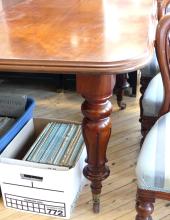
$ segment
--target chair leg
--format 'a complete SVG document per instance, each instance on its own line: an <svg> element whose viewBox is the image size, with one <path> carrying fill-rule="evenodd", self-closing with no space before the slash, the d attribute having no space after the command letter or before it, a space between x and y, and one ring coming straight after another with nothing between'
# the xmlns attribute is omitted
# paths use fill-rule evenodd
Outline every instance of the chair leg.
<svg viewBox="0 0 170 220"><path fill-rule="evenodd" d="M116 83L115 87L117 99L117 103L121 110L125 109L126 108L126 104L127 103L123 102L124 89L128 87L129 87L129 85L127 81L127 74L120 74L116 75Z"/></svg>
<svg viewBox="0 0 170 220"><path fill-rule="evenodd" d="M133 71L133 72L128 73L128 81L130 85L131 89L132 87L132 92L131 96L134 97L136 97L137 91L137 71Z"/></svg>
<svg viewBox="0 0 170 220"><path fill-rule="evenodd" d="M137 194L136 204L136 208L137 214L135 220L152 220L151 214L152 214L154 210L154 206L153 204L155 201L154 193L152 191L142 190L138 189Z"/></svg>
<svg viewBox="0 0 170 220"><path fill-rule="evenodd" d="M117 99L117 104L121 110L124 110L126 108L126 104L127 103L123 102L123 98L124 90L121 88L120 87L117 91L117 95L116 93Z"/></svg>
<svg viewBox="0 0 170 220"><path fill-rule="evenodd" d="M140 110L140 117L139 121L141 122L143 116L143 112L142 101L144 93L150 81L150 77L149 79L145 77L141 76L140 83L141 86L140 89L141 96L139 100Z"/></svg>

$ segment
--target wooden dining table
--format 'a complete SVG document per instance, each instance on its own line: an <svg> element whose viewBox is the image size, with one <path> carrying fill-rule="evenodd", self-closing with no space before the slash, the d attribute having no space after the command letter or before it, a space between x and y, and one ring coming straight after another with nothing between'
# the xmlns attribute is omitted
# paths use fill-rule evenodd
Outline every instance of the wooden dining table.
<svg viewBox="0 0 170 220"><path fill-rule="evenodd" d="M123 73L139 69L150 61L153 53L153 48L155 33L157 4L152 0L48 0L0 0L0 71L6 72L43 73L63 74L68 73L76 74L77 88L77 92L83 96L84 100L81 107L84 118L82 122L82 130L87 150L86 166L83 171L85 177L91 181L91 187L93 199L93 208L94 212L99 212L100 204L100 197L102 186L102 181L109 176L109 169L107 165L106 151L111 132L112 124L110 118L112 111L112 105L109 99L111 97L115 82L115 75L119 73Z"/></svg>

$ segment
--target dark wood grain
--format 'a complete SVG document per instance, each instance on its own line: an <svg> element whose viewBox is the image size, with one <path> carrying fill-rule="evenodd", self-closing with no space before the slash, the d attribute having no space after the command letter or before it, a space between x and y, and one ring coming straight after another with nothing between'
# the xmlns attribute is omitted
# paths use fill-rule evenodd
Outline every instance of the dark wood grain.
<svg viewBox="0 0 170 220"><path fill-rule="evenodd" d="M154 21L156 12L154 7L152 10L153 0L143 0L138 2L130 0L123 1L113 0L103 1L105 0L88 0L84 1L76 0L52 0L48 1L44 0L31 0L13 1L7 0L7 3L1 0L0 23L0 60L1 70L30 71L44 72L71 71L81 72L112 73L116 73L136 69L148 62L152 54L155 23ZM8 2L8 7L5 6ZM149 29L153 31L148 32Z"/></svg>
<svg viewBox="0 0 170 220"><path fill-rule="evenodd" d="M94 75L77 75L77 91L86 99L82 105L82 112L84 116L83 125L82 123L83 134L87 149L87 157L86 161L88 164L84 169L84 174L91 182L91 186L93 198L93 208L94 212L99 212L100 196L102 185L102 181L109 176L110 170L105 164L107 161L106 156L106 152L107 146L111 133L111 124L110 115L112 111L112 107L111 103L108 99L111 97L115 81L115 76L109 75L100 75L102 76Z"/></svg>
<svg viewBox="0 0 170 220"><path fill-rule="evenodd" d="M155 201L155 196L153 192L151 191L149 191L138 189L137 193L136 204L136 210L138 214L136 216L135 220L152 220L152 217L151 216L154 210L154 206L153 204Z"/></svg>

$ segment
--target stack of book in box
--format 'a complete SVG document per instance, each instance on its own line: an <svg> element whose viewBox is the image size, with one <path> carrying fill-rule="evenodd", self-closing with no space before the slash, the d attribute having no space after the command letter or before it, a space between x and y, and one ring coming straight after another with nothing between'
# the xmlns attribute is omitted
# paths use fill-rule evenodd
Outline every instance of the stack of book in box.
<svg viewBox="0 0 170 220"><path fill-rule="evenodd" d="M83 138L81 132L81 126L76 124L70 124L62 123L50 122L52 123L48 123L36 140L24 157L23 160L40 163L49 164L60 166L71 167L75 165L75 163L79 157L83 149L83 142L84 144Z"/></svg>

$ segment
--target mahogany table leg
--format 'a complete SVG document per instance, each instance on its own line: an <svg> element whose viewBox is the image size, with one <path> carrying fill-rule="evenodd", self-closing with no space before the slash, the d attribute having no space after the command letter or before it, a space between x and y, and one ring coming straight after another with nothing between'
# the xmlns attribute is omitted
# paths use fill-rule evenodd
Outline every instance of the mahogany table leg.
<svg viewBox="0 0 170 220"><path fill-rule="evenodd" d="M106 151L111 132L111 124L110 115L112 111L112 103L108 100L111 96L115 82L115 76L111 75L84 75L80 74L82 75L77 75L77 92L81 94L85 99L82 105L82 112L84 116L83 120L82 125L83 134L87 149L87 157L86 162L89 164L84 168L83 172L86 178L88 178L91 182L91 187L93 199L93 209L95 213L98 213L100 208L100 196L102 185L102 181L109 176L109 168L104 164L107 162L106 155Z"/></svg>

